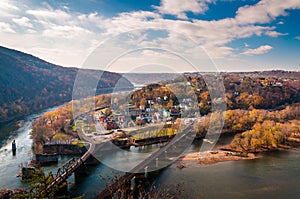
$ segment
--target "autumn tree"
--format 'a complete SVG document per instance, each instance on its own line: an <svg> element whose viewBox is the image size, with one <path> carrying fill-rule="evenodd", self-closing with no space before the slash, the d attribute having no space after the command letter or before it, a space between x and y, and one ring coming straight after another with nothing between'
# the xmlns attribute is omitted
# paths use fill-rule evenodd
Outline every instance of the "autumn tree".
<svg viewBox="0 0 300 199"><path fill-rule="evenodd" d="M44 170L45 169L41 168L35 171L32 177L29 182L30 183L29 187L26 188L24 194L23 192L19 194L14 195L12 198L47 198L52 199L61 198L61 199L66 198L70 198L71 197L66 194L68 193L59 194L61 189L66 189L67 183L65 182L53 188L48 190L47 187L51 184L54 179L54 178L51 171L50 171L46 174L45 175ZM79 197L77 198L81 198L83 197Z"/></svg>
<svg viewBox="0 0 300 199"><path fill-rule="evenodd" d="M264 150L277 149L279 145L279 144L283 143L284 139L285 138L283 133L282 132L282 127L283 127L281 123L274 123L276 122L269 120L267 120L262 123L256 123L251 130L245 132L240 135L235 137L235 139L232 143L232 144L236 150L240 150L249 152L266 151Z"/></svg>

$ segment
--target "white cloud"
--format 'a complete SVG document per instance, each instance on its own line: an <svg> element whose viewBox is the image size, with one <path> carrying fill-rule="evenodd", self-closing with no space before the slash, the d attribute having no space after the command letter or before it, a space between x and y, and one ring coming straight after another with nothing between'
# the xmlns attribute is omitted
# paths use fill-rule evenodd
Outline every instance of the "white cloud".
<svg viewBox="0 0 300 199"><path fill-rule="evenodd" d="M32 29L27 29L27 33L33 34L38 32L37 31Z"/></svg>
<svg viewBox="0 0 300 199"><path fill-rule="evenodd" d="M272 31L274 27L251 25L245 25L241 26L234 18L230 18L214 21L195 20L191 21L174 20L164 19L158 14L151 12L140 11L138 12L122 13L118 16L108 19L104 19L95 14L91 19L93 21L98 18L98 26L104 28L106 34L113 35L126 31L149 28L160 29L165 29L173 32L177 32L193 39L196 43L201 44L207 49L213 57L222 57L232 54L233 50L232 48L226 46L227 43L239 38L246 38L255 35L259 36L263 34L267 31ZM168 45L173 46L177 44L178 38L174 37L173 39L169 33L168 38L163 38L163 41L158 42L159 45L168 42ZM86 21L90 18L86 16L80 18ZM157 45L153 40L151 45Z"/></svg>
<svg viewBox="0 0 300 199"><path fill-rule="evenodd" d="M268 53L273 47L269 45L264 45L257 48L253 49L247 49L241 54L250 55L258 55Z"/></svg>
<svg viewBox="0 0 300 199"><path fill-rule="evenodd" d="M10 24L4 22L0 22L0 32L13 33L15 33L15 29L14 31Z"/></svg>
<svg viewBox="0 0 300 199"><path fill-rule="evenodd" d="M232 56L233 52L233 48L225 46L225 45L220 46L216 46L208 44L204 45L203 47L206 51L206 52L209 56L210 58L214 59L219 58L223 58L227 56Z"/></svg>
<svg viewBox="0 0 300 199"><path fill-rule="evenodd" d="M54 26L50 29L48 29L43 32L43 36L45 36L55 38L62 38L67 39L79 37L86 36L89 34L91 34L91 32L87 30L77 26L61 26L57 25L59 26Z"/></svg>
<svg viewBox="0 0 300 199"><path fill-rule="evenodd" d="M0 3L0 12L1 14L0 18L11 18L16 16L15 13L21 10L20 9L20 8L11 1L9 0L1 0Z"/></svg>
<svg viewBox="0 0 300 199"><path fill-rule="evenodd" d="M273 0L262 0L256 4L252 6L246 6L239 8L236 14L236 20L241 24L250 24L261 23L261 24L270 22L276 18L276 17L281 16L287 15L287 14L286 10L291 9L299 9L300 7L300 1L298 0L287 0L283 1Z"/></svg>
<svg viewBox="0 0 300 199"><path fill-rule="evenodd" d="M113 35L117 34L121 32L129 31L138 29L151 28L159 28L164 26L165 25L165 21L163 20L159 14L147 11L136 11L134 12L130 12L122 13L115 17L101 21L98 25L99 26L105 27L106 33L109 35L113 34Z"/></svg>
<svg viewBox="0 0 300 199"><path fill-rule="evenodd" d="M0 5L1 9L8 10L18 10L20 9L16 6L12 4L11 3L11 2L6 0L2 0L0 3Z"/></svg>
<svg viewBox="0 0 300 199"><path fill-rule="evenodd" d="M65 18L69 19L70 17L70 15L65 12L61 10L54 10L50 9L52 10L42 9L44 10L40 9L42 10L30 10L26 11L26 13L34 16L37 18L43 18L52 19L56 19L61 18L61 19Z"/></svg>
<svg viewBox="0 0 300 199"><path fill-rule="evenodd" d="M176 31L178 30L183 33L191 37L197 42L203 45L207 50L210 55L214 58L227 57L228 55L232 55L233 49L227 46L228 43L234 40L242 38L246 38L250 37L254 35L260 36L266 31L272 30L272 27L258 26L253 25L241 26L233 19L222 19L224 20L213 21L195 20L192 22L181 22L167 23L167 27L168 27Z"/></svg>
<svg viewBox="0 0 300 199"><path fill-rule="evenodd" d="M265 35L272 37L276 37L280 36L289 35L286 33L282 33L275 31L267 31L266 30Z"/></svg>
<svg viewBox="0 0 300 199"><path fill-rule="evenodd" d="M189 0L185 1L179 0L161 0L160 6L154 6L160 13L165 14L170 14L176 16L181 19L187 19L186 12L188 11L192 12L196 14L203 13L208 10L208 5L206 4L214 2L214 0Z"/></svg>
<svg viewBox="0 0 300 199"><path fill-rule="evenodd" d="M255 35L258 36L266 35L272 37L277 37L285 34L276 31L276 27L265 24L273 20L279 16L286 15L289 9L293 9L300 8L300 0L287 0L283 2L274 0L262 0L257 4L250 6L245 6L238 9L235 17L209 21L192 19L190 20L174 20L163 18L163 14L170 14L182 19L186 19L186 12L203 13L208 9L208 4L214 2L214 0L191 0L187 1L173 0L161 0L161 5L156 7L157 11L135 11L122 13L110 18L105 17L96 12L86 13L71 12L72 9L66 8L61 8L54 9L48 5L43 8L33 6L28 9L20 9L14 5L6 6L7 14L12 14L15 16L0 22L0 31L14 33L19 29L13 27L17 24L29 28L25 33L18 32L13 36L8 34L0 39L1 44L20 49L61 65L80 65L84 59L91 51L95 47L107 37L126 31L151 28L170 30L166 36L159 39L151 40L145 40L145 35L141 35L133 42L140 41L139 46L159 46L168 47L180 51L187 48L182 38L180 38L173 33L177 32L190 38L203 47L212 58L221 58L229 59L236 56L234 48L229 46L230 42L243 38L249 38ZM253 55L265 53L273 48L270 46L266 45L255 49L248 49L242 54ZM146 54L150 52L145 51Z"/></svg>
<svg viewBox="0 0 300 199"><path fill-rule="evenodd" d="M30 23L30 19L26 17L22 17L20 18L13 18L12 20L17 24L24 27L31 28L34 26Z"/></svg>
<svg viewBox="0 0 300 199"><path fill-rule="evenodd" d="M298 36L294 38L298 39L296 40L300 40L300 36Z"/></svg>
<svg viewBox="0 0 300 199"><path fill-rule="evenodd" d="M55 24L59 24L63 25L72 23L74 20L72 19L72 15L62 10L57 9L55 10L51 8L47 9L35 9L27 10L26 13L27 14L32 16L36 18L37 20L37 22L44 21L42 22L46 22L49 24L53 23Z"/></svg>

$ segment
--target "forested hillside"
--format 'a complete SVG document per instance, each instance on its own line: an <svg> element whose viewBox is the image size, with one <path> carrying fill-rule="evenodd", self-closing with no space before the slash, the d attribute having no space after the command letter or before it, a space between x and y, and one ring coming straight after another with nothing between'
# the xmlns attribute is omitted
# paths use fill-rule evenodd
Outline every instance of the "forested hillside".
<svg viewBox="0 0 300 199"><path fill-rule="evenodd" d="M52 106L61 104L72 99L72 95L73 85L79 68L66 68L49 63L31 55L21 52L9 49L4 47L0 47L0 106L0 121L1 123L9 121L40 110ZM120 75L115 73L105 72L98 84L98 88L106 88L104 89L98 89L97 94L104 93L109 93L121 77ZM98 78L98 76L101 71L89 70L84 70L83 73L84 77L86 76L87 83ZM128 87L133 86L129 81L124 80Z"/></svg>

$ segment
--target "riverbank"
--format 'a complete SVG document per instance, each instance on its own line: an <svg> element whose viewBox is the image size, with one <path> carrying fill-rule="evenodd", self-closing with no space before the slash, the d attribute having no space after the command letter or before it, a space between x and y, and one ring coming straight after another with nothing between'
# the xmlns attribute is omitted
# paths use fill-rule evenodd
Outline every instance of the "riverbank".
<svg viewBox="0 0 300 199"><path fill-rule="evenodd" d="M253 153L249 153L246 155L240 153L227 151L215 150L216 151L196 152L188 153L188 154L181 156L178 160L178 168L184 168L186 163L196 163L202 165L208 165L215 164L220 162L229 161L246 160L250 160L260 158L260 156Z"/></svg>
<svg viewBox="0 0 300 199"><path fill-rule="evenodd" d="M260 153L276 151L287 150L291 150L300 148L300 136L298 135L293 135L295 136L291 136L285 139L284 142L277 144L277 146L276 147L272 146L261 146L254 149L249 149L248 152L251 153ZM218 149L220 150L234 152L241 152L244 150L239 146L241 145L234 144L232 141L231 143L223 146L219 146ZM234 137L233 139L235 139Z"/></svg>
<svg viewBox="0 0 300 199"><path fill-rule="evenodd" d="M244 154L236 150L236 148L234 148L229 144L230 145L220 146L219 145L218 150L202 152L194 152L186 154L180 157L177 162L177 167L180 168L184 168L187 163L196 163L202 165L209 165L227 161L248 160L256 159L262 157L261 153L276 151L283 151L297 149L300 147L300 139L296 138L290 138L288 139L287 139L285 144L279 144L277 148L275 149L262 149L258 150L254 153L248 152L250 153Z"/></svg>

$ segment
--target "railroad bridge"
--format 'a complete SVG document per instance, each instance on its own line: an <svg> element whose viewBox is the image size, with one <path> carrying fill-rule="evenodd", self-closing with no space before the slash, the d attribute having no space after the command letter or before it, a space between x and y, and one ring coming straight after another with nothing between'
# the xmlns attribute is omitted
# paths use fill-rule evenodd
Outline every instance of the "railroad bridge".
<svg viewBox="0 0 300 199"><path fill-rule="evenodd" d="M75 157L71 159L58 169L55 177L51 183L47 186L46 191L49 192L55 187L62 184L62 183L66 181L68 177L75 173L75 176L80 173L85 165L84 163L90 158L92 157L92 154L95 149L95 145L94 144L90 144L89 150L81 157L79 158L75 158Z"/></svg>
<svg viewBox="0 0 300 199"><path fill-rule="evenodd" d="M147 171L154 170L168 166L170 163L170 156L177 157L183 152L182 149L186 149L186 144L192 142L195 137L192 124L180 132L166 145L150 155L150 156L140 163L129 172L126 173L112 184L107 186L96 198L109 198L122 187L130 185L130 181L136 176L142 174L147 173ZM82 157L78 158L73 158L71 159L58 169L57 173L55 177L51 183L47 186L46 191L49 192L55 187L62 184L64 182L74 173L76 179L76 175L80 175L85 172L85 164L89 159L94 158L94 154L99 150L104 151L111 151L117 148L110 140L108 140L100 143L90 142L90 146L86 153ZM100 159L97 156L96 159Z"/></svg>
<svg viewBox="0 0 300 199"><path fill-rule="evenodd" d="M79 158L72 157L74 158L72 158L59 168L58 169L55 177L49 185L47 186L46 191L49 192L55 187L62 184L64 182L74 173L75 174L75 178L83 174L86 174L86 164L92 162L97 162L100 157L94 157L95 154L97 154L96 151L101 150L102 152L105 151L110 151L114 150L115 146L108 140L100 143L96 143L90 140L90 144L89 149ZM100 153L100 155L102 154L104 153Z"/></svg>
<svg viewBox="0 0 300 199"><path fill-rule="evenodd" d="M170 164L170 156L174 155L174 158L178 157L186 148L187 144L191 143L194 139L195 135L194 136L193 125L186 128L180 133L176 136L166 145L150 155L150 156L140 163L129 172L127 172L113 183L109 185L99 194L94 199L103 199L110 198L119 190L123 187L130 187L130 181L135 177L145 173L148 171L166 167Z"/></svg>

